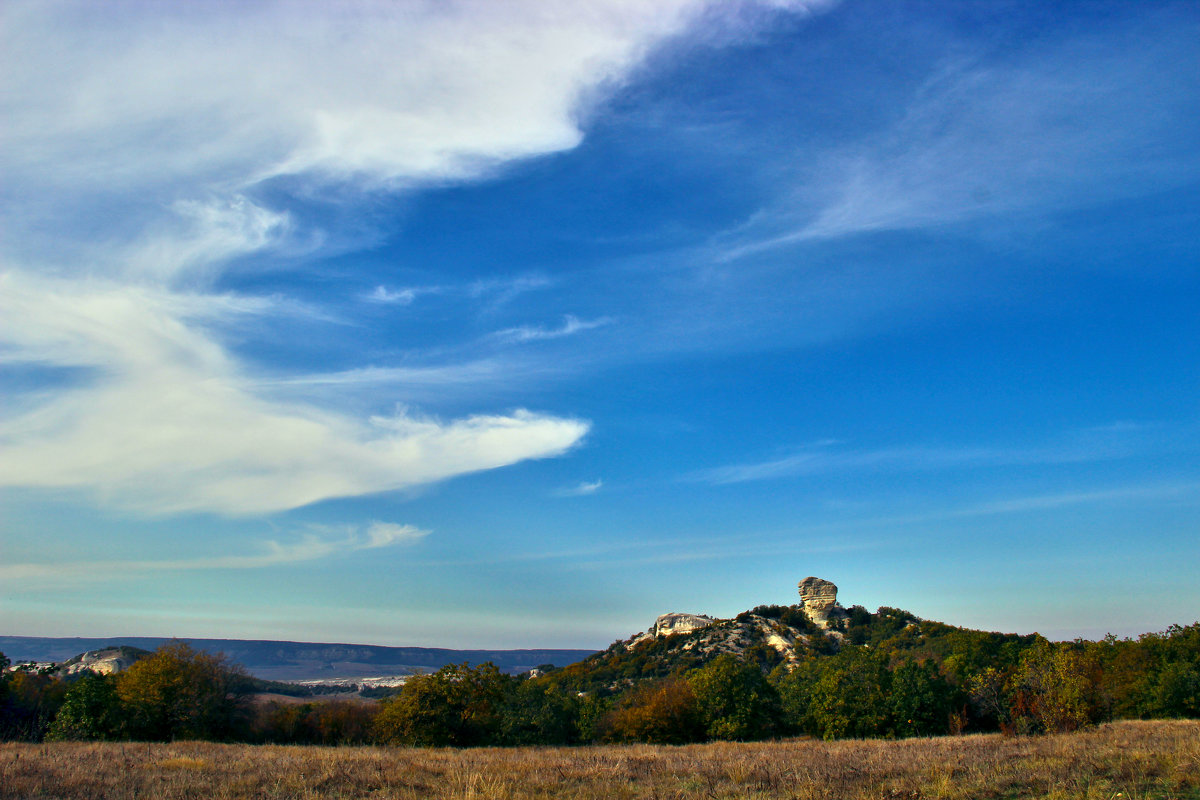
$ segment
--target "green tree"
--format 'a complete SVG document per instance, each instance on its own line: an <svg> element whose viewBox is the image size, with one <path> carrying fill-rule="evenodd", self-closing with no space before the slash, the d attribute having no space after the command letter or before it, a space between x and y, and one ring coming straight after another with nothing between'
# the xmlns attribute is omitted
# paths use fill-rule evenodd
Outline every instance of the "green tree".
<svg viewBox="0 0 1200 800"><path fill-rule="evenodd" d="M382 743L422 746L470 746L494 743L498 737L501 721L501 713L509 687L514 679L502 674L490 661L472 669L467 663L446 666L432 674L410 678L399 695L383 702L373 724L373 738Z"/></svg>
<svg viewBox="0 0 1200 800"><path fill-rule="evenodd" d="M1144 641L1122 640L1111 634L1103 640L1089 645L1090 656L1101 666L1100 687L1111 715L1116 718L1133 718L1145 713L1144 703L1148 677L1154 673L1159 658Z"/></svg>
<svg viewBox="0 0 1200 800"><path fill-rule="evenodd" d="M743 662L731 654L723 654L704 666L688 674L687 680L695 697L700 717L709 738L728 740L749 740L766 738L775 735L779 730L782 712L778 692L766 679L757 664Z"/></svg>
<svg viewBox="0 0 1200 800"><path fill-rule="evenodd" d="M1166 664L1147 680L1147 689L1142 708L1143 716L1158 718L1200 717L1200 669L1195 665L1181 661Z"/></svg>
<svg viewBox="0 0 1200 800"><path fill-rule="evenodd" d="M788 733L808 731L806 723L812 698L812 686L820 672L818 659L809 657L790 670L778 669L772 672L771 678L780 698L783 729Z"/></svg>
<svg viewBox="0 0 1200 800"><path fill-rule="evenodd" d="M943 735L948 732L956 698L956 692L940 673L932 661L923 662L907 661L896 666L891 672L888 695L889 713L892 719L889 732L899 737Z"/></svg>
<svg viewBox="0 0 1200 800"><path fill-rule="evenodd" d="M572 744L579 740L579 702L575 697L537 680L522 680L509 692L502 710L499 734L500 742L506 745Z"/></svg>
<svg viewBox="0 0 1200 800"><path fill-rule="evenodd" d="M1017 670L1013 677L1012 704L1012 717L1017 733L1065 732L1075 730L1089 723L1095 711L1089 701L1093 691L1083 654L1071 645L1054 645L1044 639L1040 639L1023 653Z"/></svg>
<svg viewBox="0 0 1200 800"><path fill-rule="evenodd" d="M581 742L597 742L602 741L606 733L606 728L609 713L613 710L613 700L608 697L602 697L596 694L588 694L578 698L578 707L577 725Z"/></svg>
<svg viewBox="0 0 1200 800"><path fill-rule="evenodd" d="M53 740L100 740L116 738L120 735L122 727L121 703L117 693L115 680L108 676L89 673L74 682L66 692L62 705L49 730L47 738Z"/></svg>
<svg viewBox="0 0 1200 800"><path fill-rule="evenodd" d="M1006 732L1012 732L1012 705L1007 691L1012 679L1009 672L989 666L974 674L967 676L966 689L974 717L983 728L990 730L1000 729Z"/></svg>
<svg viewBox="0 0 1200 800"><path fill-rule="evenodd" d="M890 677L886 662L886 654L850 647L842 650L837 656L827 659L810 689L807 711L801 725L810 733L828 740L848 737L861 738L879 736L887 732L890 715L888 696Z"/></svg>
<svg viewBox="0 0 1200 800"><path fill-rule="evenodd" d="M228 664L223 657L195 650L185 643L176 641L163 645L154 654L139 661L117 676L117 693L125 709L129 735L135 739L167 741L181 739L228 739L234 734L245 713L244 695L246 683L244 672Z"/></svg>

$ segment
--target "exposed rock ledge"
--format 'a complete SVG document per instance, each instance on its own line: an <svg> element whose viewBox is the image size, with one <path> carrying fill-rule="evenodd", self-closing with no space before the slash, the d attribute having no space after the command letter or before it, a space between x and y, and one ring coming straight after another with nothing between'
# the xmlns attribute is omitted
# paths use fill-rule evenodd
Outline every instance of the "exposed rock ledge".
<svg viewBox="0 0 1200 800"><path fill-rule="evenodd" d="M687 633L707 627L712 624L715 620L709 616L684 613L667 613L658 617L649 632L657 637L661 637L679 633Z"/></svg>
<svg viewBox="0 0 1200 800"><path fill-rule="evenodd" d="M119 646L84 652L62 664L61 671L68 675L90 672L102 674L111 674L123 671L150 653L139 648L124 646Z"/></svg>

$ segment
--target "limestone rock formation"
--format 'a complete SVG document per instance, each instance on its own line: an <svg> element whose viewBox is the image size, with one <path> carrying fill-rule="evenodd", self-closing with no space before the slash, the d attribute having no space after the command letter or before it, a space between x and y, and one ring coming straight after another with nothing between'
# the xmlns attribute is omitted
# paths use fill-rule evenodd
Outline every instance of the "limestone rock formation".
<svg viewBox="0 0 1200 800"><path fill-rule="evenodd" d="M714 619L708 616L682 613L667 613L658 617L650 630L655 637L661 637L679 633L687 633L707 627L713 623Z"/></svg>
<svg viewBox="0 0 1200 800"><path fill-rule="evenodd" d="M837 586L830 581L810 576L799 583L799 592L804 613L811 621L823 629L828 628L831 620L836 617L844 615L844 611L837 603Z"/></svg>
<svg viewBox="0 0 1200 800"><path fill-rule="evenodd" d="M92 672L102 674L112 674L122 671L150 653L139 648L122 646L106 648L85 652L65 662L60 668L63 673L70 675L86 672Z"/></svg>
<svg viewBox="0 0 1200 800"><path fill-rule="evenodd" d="M634 653L639 647L660 640L664 646L652 650L650 656L652 662L661 666L679 659L694 663L697 658L706 661L726 653L742 658L754 648L767 648L777 654L777 660L790 668L800 662L800 652L796 645L808 639L805 631L787 624L776 618L768 618L747 611L732 619L718 619L692 614L663 614L648 630L613 644L605 654L611 658L614 653ZM630 678L621 678L610 685L613 689L633 684Z"/></svg>

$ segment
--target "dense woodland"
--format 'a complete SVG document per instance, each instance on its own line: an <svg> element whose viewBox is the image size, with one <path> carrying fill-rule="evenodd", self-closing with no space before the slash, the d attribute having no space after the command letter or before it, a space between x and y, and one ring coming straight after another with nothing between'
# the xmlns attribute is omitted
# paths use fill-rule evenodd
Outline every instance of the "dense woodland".
<svg viewBox="0 0 1200 800"><path fill-rule="evenodd" d="M119 674L60 677L53 672L11 671L0 682L0 740L200 740L327 744L377 743L428 746L575 744L599 742L685 743L712 740L751 740L800 735L822 738L897 738L977 731L1023 734L1069 731L1112 719L1200 718L1200 622L1130 639L1052 643L1041 637L979 632L921 620L902 610L852 608L833 636L812 628L796 607L767 606L746 613L808 630L794 642L796 661L790 665L769 647L751 646L743 652L705 655L679 646L686 633L629 646L619 643L581 662L531 678L504 674L491 664L446 666L435 673L412 677L400 691L377 702L361 699L263 699L268 687L224 659L177 642L165 645Z"/></svg>

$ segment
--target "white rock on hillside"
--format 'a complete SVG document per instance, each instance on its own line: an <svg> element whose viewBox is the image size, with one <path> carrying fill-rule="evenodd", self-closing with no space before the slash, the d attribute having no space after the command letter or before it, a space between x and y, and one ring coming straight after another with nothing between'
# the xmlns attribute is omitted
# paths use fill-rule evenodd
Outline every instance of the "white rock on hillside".
<svg viewBox="0 0 1200 800"><path fill-rule="evenodd" d="M139 652L130 648L124 648L112 647L83 653L67 662L61 668L66 674L71 675L88 671L101 674L112 674L125 670L139 659Z"/></svg>
<svg viewBox="0 0 1200 800"><path fill-rule="evenodd" d="M657 637L661 637L679 633L687 633L707 627L713 623L714 619L708 616L682 613L667 613L658 617L649 632Z"/></svg>

